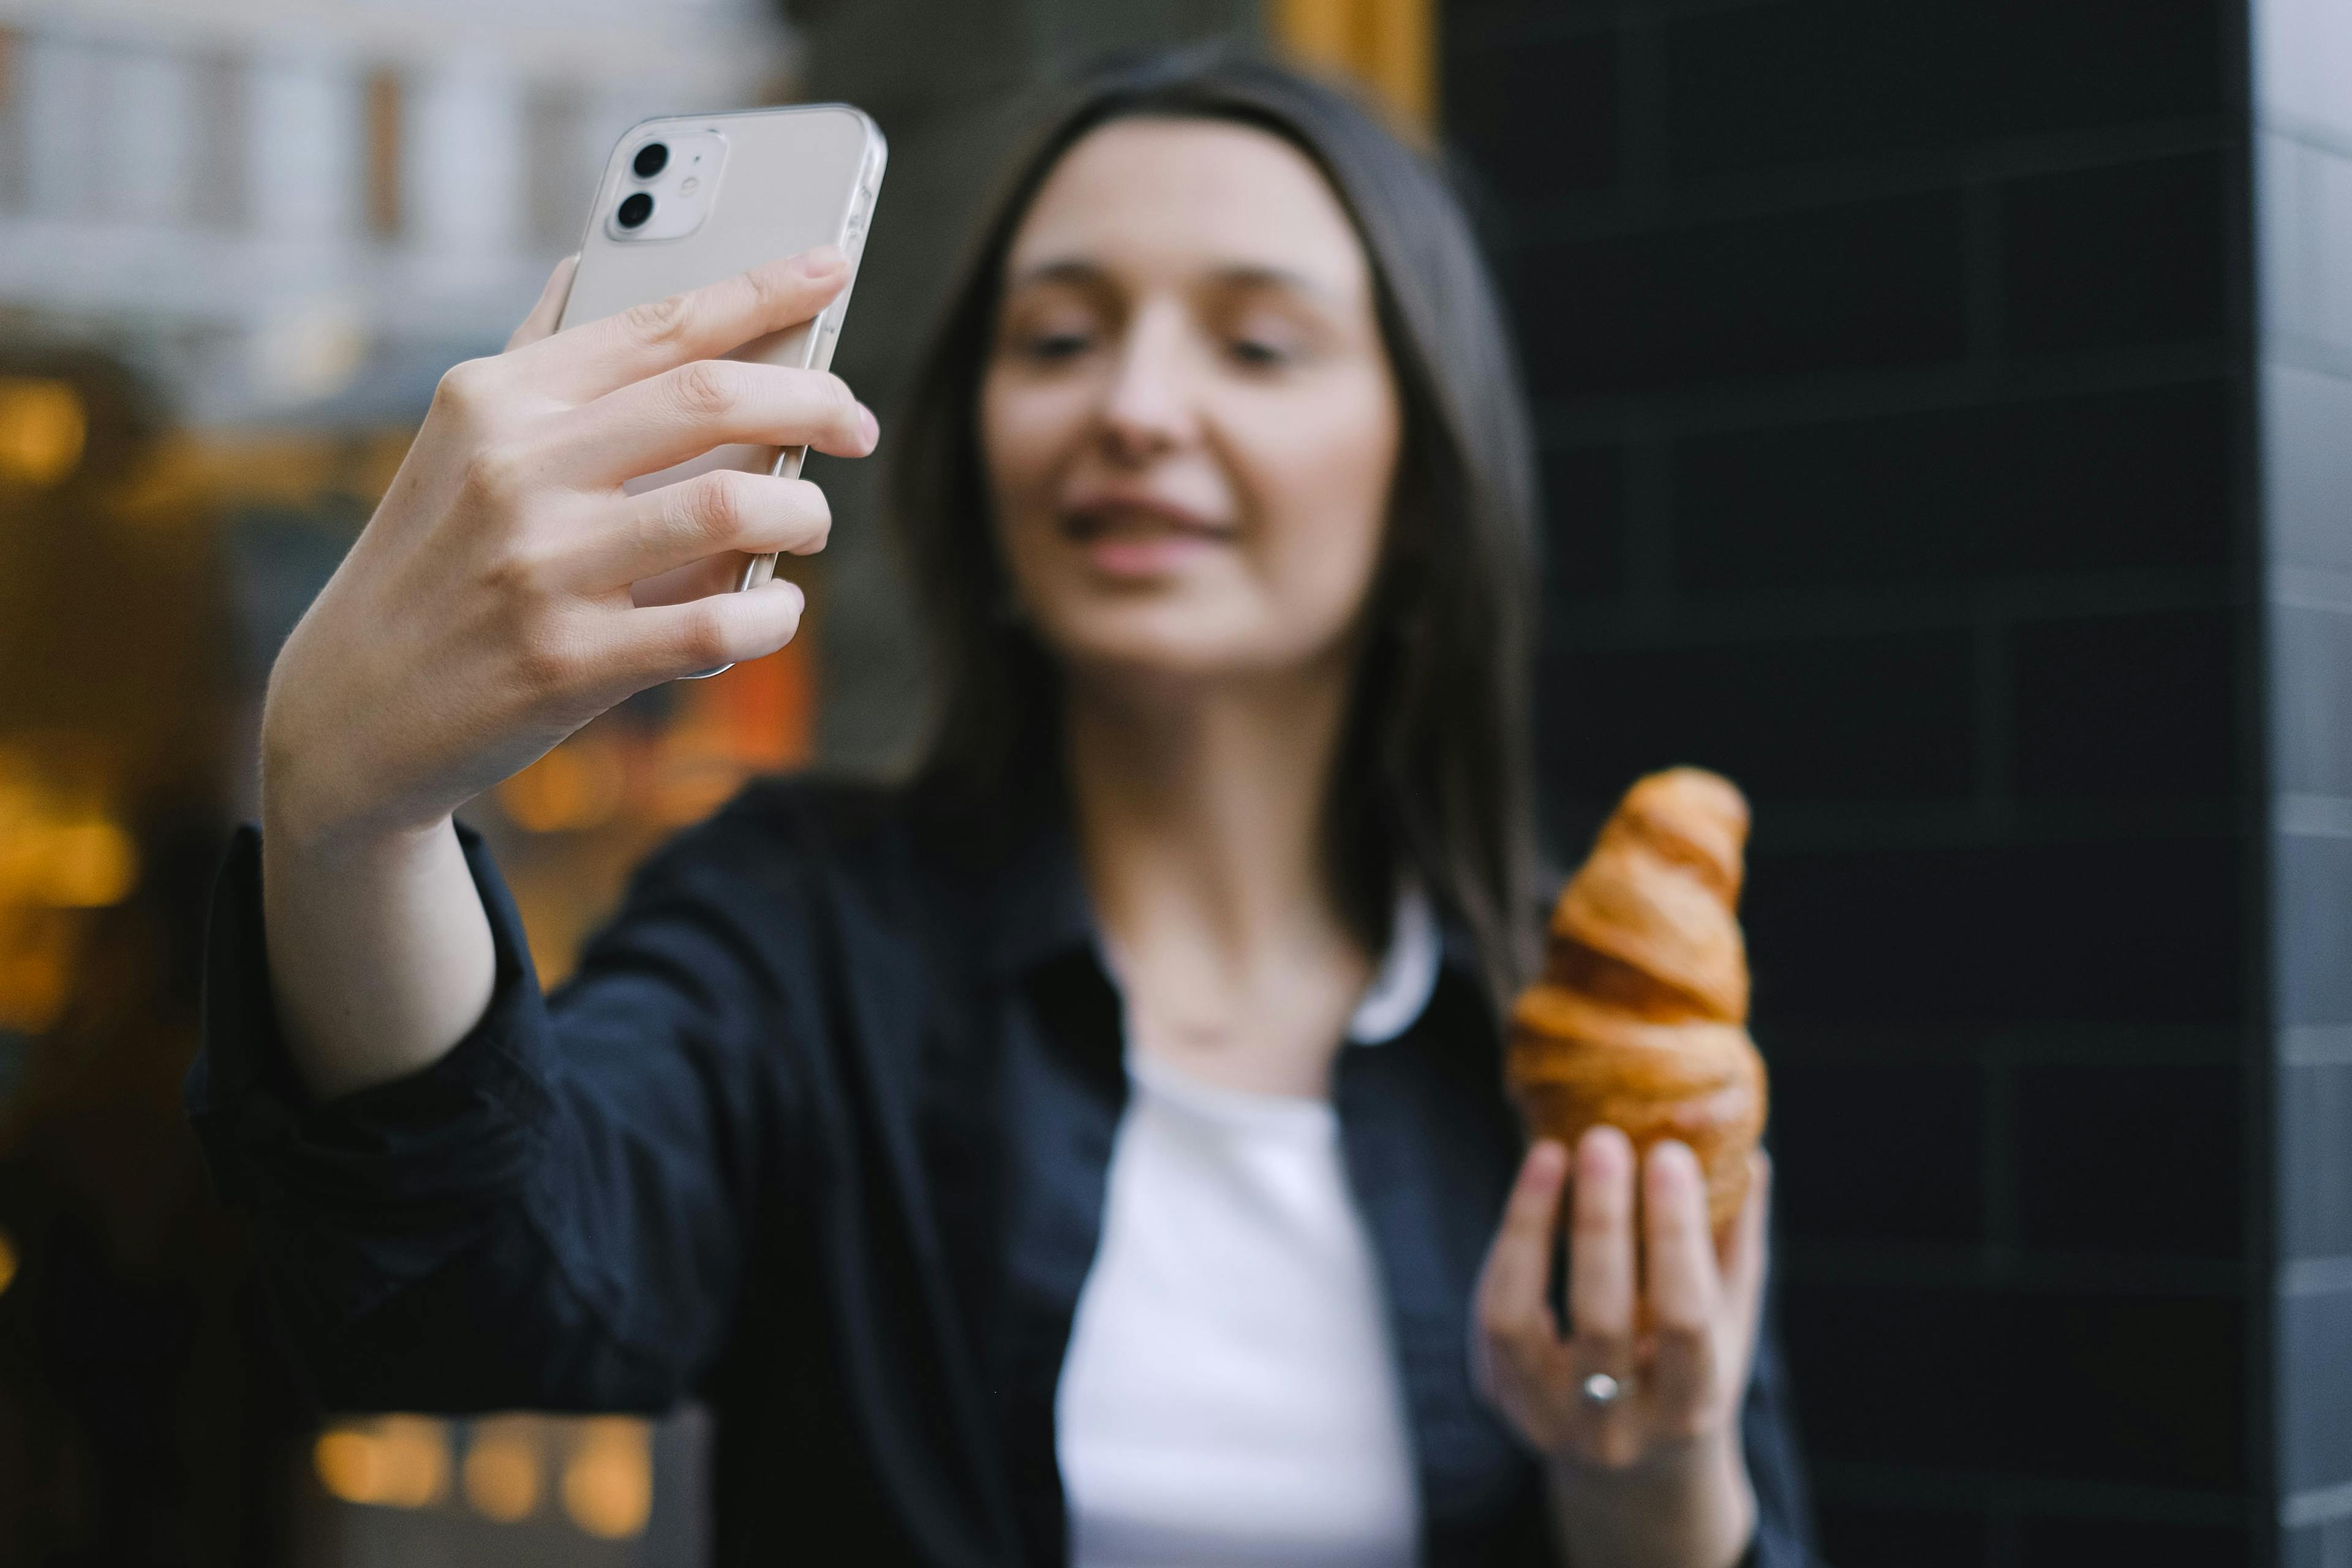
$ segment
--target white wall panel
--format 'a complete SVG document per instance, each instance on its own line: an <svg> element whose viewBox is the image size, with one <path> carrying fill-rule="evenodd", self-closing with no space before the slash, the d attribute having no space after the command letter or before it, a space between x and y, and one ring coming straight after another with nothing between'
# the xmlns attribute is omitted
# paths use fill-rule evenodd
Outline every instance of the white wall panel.
<svg viewBox="0 0 2352 1568"><path fill-rule="evenodd" d="M404 111L403 202L408 242L429 248L469 252L502 249L515 243L527 229L529 214L523 182L528 145L522 86L513 74L490 62L470 61L410 76Z"/></svg>
<svg viewBox="0 0 2352 1568"><path fill-rule="evenodd" d="M28 210L44 216L79 216L94 214L99 206L98 184L101 170L99 136L104 95L104 51L79 37L69 36L32 36L19 50L18 124L24 145L24 179Z"/></svg>
<svg viewBox="0 0 2352 1568"><path fill-rule="evenodd" d="M250 67L245 109L247 197L256 230L270 237L313 240L348 237L358 231L364 181L360 74L352 61L329 52L290 52L262 55Z"/></svg>
<svg viewBox="0 0 2352 1568"><path fill-rule="evenodd" d="M94 130L100 209L105 216L144 225L165 225L184 220L189 206L191 175L202 143L194 60L184 55L152 47L108 47L96 52L95 59L104 111Z"/></svg>

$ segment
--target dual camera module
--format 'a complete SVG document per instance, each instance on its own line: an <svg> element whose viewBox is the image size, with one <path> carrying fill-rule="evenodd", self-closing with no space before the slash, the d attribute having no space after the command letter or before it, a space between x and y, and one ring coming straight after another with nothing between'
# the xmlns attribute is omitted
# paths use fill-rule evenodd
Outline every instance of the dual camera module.
<svg viewBox="0 0 2352 1568"><path fill-rule="evenodd" d="M670 151L665 142L656 141L646 143L637 150L631 162L631 171L637 180L649 181L657 177L669 163ZM636 191L625 197L615 212L615 220L622 228L633 230L640 228L651 218L655 206L655 198L649 192Z"/></svg>
<svg viewBox="0 0 2352 1568"><path fill-rule="evenodd" d="M727 141L716 130L688 125L669 124L649 129L645 139L626 148L609 198L614 204L606 209L605 232L614 240L658 242L680 238L698 230L708 216L727 160Z"/></svg>

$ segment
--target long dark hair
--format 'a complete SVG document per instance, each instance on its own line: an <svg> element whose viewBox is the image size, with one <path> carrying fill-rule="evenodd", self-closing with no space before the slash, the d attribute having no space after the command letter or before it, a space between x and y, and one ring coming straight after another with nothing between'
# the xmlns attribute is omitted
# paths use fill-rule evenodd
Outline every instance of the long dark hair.
<svg viewBox="0 0 2352 1568"><path fill-rule="evenodd" d="M1401 395L1404 428L1388 526L1325 822L1325 859L1338 909L1373 952L1386 943L1399 871L1410 871L1471 936L1493 1000L1500 1004L1527 974L1533 936L1525 673L1532 616L1534 484L1529 426L1493 286L1460 206L1438 174L1348 96L1270 64L1224 50L1190 50L1107 68L1074 88L1021 161L956 288L898 426L889 489L934 658L938 707L922 773L978 799L1010 804L1034 793L1040 769L1056 768L1061 683L1050 652L1004 610L1011 592L991 531L977 410L1012 241L1036 194L1062 156L1094 129L1136 116L1211 119L1258 127L1297 146L1321 169L1354 223L1376 283L1379 320Z"/></svg>

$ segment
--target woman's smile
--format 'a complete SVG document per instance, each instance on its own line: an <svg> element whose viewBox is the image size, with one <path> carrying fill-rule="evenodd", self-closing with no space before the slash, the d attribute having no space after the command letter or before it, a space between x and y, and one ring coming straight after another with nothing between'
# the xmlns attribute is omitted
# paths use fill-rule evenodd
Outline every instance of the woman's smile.
<svg viewBox="0 0 2352 1568"><path fill-rule="evenodd" d="M1205 556L1232 550L1240 532L1234 524L1167 499L1146 495L1103 494L1084 499L1062 513L1061 534L1079 550L1086 563L1097 576L1114 580L1144 581L1166 576Z"/></svg>

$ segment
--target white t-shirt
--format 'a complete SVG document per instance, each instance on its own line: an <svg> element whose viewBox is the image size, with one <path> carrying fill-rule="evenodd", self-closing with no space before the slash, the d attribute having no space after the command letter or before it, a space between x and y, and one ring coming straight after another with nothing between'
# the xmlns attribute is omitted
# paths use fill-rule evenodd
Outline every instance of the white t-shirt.
<svg viewBox="0 0 2352 1568"><path fill-rule="evenodd" d="M1205 1084L1129 1048L1130 1099L1113 1144L1099 1247L1080 1295L1056 1396L1057 1443L1076 1568L1164 1568L1207 1563L1382 1568L1417 1562L1420 1518L1413 1452L1374 1249L1348 1187L1336 1113L1328 1100L1234 1091ZM1427 902L1415 892L1401 900L1391 948L1350 1023L1349 1039L1369 1045L1401 1034L1424 1009L1438 973L1438 941Z"/></svg>

